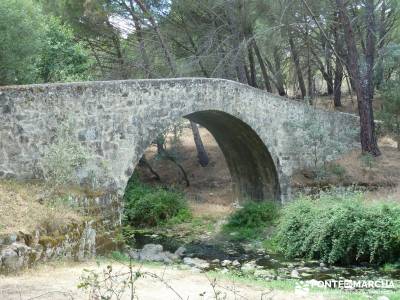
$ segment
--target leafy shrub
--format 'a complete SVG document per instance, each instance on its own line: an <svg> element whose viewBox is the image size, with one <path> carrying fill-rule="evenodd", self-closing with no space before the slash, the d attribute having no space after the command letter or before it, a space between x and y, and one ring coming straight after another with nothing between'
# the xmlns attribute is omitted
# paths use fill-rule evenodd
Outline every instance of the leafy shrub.
<svg viewBox="0 0 400 300"><path fill-rule="evenodd" d="M342 166L340 164L334 163L332 163L327 166L327 167L330 172L331 173L343 179L346 174L346 169Z"/></svg>
<svg viewBox="0 0 400 300"><path fill-rule="evenodd" d="M276 204L270 201L260 202L248 201L250 202L245 203L243 207L232 214L229 219L227 224L224 227L224 231L236 232L237 236L236 239L246 239L255 238L262 234L265 229L272 225L278 214L278 208Z"/></svg>
<svg viewBox="0 0 400 300"><path fill-rule="evenodd" d="M358 262L368 262L380 264L394 260L400 256L400 206L396 204L387 205L375 203L369 203L363 200L361 193L346 193L342 194L326 193L317 198L303 197L287 205L283 210L282 216L278 225L278 240L282 251L289 257L302 257L320 259L328 263L342 263L346 264Z"/></svg>
<svg viewBox="0 0 400 300"><path fill-rule="evenodd" d="M184 221L190 217L190 212L184 197L181 193L160 188L155 188L151 187L131 181L128 186L124 196L125 204L124 210L125 222L129 225L139 227L156 226L169 221L175 223Z"/></svg>

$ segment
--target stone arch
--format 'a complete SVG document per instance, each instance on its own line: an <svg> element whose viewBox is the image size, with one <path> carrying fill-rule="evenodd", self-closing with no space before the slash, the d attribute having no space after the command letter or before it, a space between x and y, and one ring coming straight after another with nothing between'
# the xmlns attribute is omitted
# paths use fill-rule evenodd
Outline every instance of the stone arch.
<svg viewBox="0 0 400 300"><path fill-rule="evenodd" d="M229 169L232 178L235 200L253 199L252 200L280 200L280 186L278 173L273 159L267 147L255 131L248 124L236 117L228 113L218 110L201 110L182 116L185 118L195 122L206 128L214 137L223 153Z"/></svg>
<svg viewBox="0 0 400 300"><path fill-rule="evenodd" d="M225 112L213 110L208 110L204 111L200 111L190 114L185 117L203 126L209 130L216 140L223 153L229 168L233 183L233 189L239 200L241 199L264 200L278 200L280 196L280 188L277 170L274 162L269 151L264 143L255 131L247 124L241 120Z"/></svg>
<svg viewBox="0 0 400 300"><path fill-rule="evenodd" d="M308 134L307 129L296 130L307 120L317 115L325 135L340 146L341 151L327 145L322 145L326 160L336 159L344 152L359 148L359 119L349 114L322 111L295 101L291 101L239 83L221 79L188 78L171 79L111 81L0 87L0 178L30 179L38 177L36 171L43 161L45 149L51 143L55 128L62 122L67 114L76 122L72 138L85 145L91 154L92 162L76 171L79 180L82 184L91 170L100 179L99 189L123 193L127 182L142 154L158 133L185 116L207 127L217 139L227 158L237 192L244 192L244 196L258 199L279 198L283 201L290 199L294 172L313 165L313 158L310 154L309 146L302 137Z"/></svg>

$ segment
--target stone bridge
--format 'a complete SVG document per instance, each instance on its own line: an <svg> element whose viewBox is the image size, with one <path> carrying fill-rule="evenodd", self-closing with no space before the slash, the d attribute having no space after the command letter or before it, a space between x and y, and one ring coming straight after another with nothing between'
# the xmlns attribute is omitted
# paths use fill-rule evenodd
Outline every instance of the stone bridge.
<svg viewBox="0 0 400 300"><path fill-rule="evenodd" d="M76 169L76 177L82 185L91 176L96 176L100 187L122 193L142 154L161 132L184 118L191 120L205 127L212 133L225 156L232 178L234 190L238 198L271 199L287 199L290 195L291 176L296 170L312 166L315 159L312 148L306 136L310 134L304 125L307 120L318 120L319 127L330 140L341 147L332 147L330 143L318 145L318 151L324 151L326 160L337 158L339 154L358 147L356 130L359 125L358 118L349 114L320 111L298 102L279 97L239 83L220 79L185 78L181 79L139 80L12 86L0 88L0 178L32 179L43 177L43 155L54 140L60 126L67 121L73 123L70 137L85 146L90 152L90 162Z"/></svg>

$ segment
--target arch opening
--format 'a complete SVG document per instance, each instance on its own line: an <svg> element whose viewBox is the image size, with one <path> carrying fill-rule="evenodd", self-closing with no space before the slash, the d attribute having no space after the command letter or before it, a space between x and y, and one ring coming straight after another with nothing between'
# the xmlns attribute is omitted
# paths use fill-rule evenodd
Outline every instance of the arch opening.
<svg viewBox="0 0 400 300"><path fill-rule="evenodd" d="M233 190L236 200L252 199L253 200L280 200L280 189L278 176L275 164L265 144L253 129L248 125L239 119L231 115L221 111L211 110L206 110L189 114L184 117L205 127L214 137L223 153L229 169L232 178Z"/></svg>

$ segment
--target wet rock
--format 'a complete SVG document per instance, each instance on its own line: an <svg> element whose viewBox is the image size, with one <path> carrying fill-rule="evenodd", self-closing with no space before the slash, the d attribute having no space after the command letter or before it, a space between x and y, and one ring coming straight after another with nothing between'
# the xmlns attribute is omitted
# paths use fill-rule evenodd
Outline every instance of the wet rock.
<svg viewBox="0 0 400 300"><path fill-rule="evenodd" d="M136 249L132 249L134 250L130 250L128 251L128 255L131 259L135 260L139 260L140 258L140 250Z"/></svg>
<svg viewBox="0 0 400 300"><path fill-rule="evenodd" d="M220 260L219 259L215 259L210 262L213 264L219 264L220 262Z"/></svg>
<svg viewBox="0 0 400 300"><path fill-rule="evenodd" d="M183 257L185 253L187 250L185 247L182 246L180 247L176 250L174 254L180 257Z"/></svg>
<svg viewBox="0 0 400 300"><path fill-rule="evenodd" d="M167 251L163 251L163 246L158 244L146 244L141 250L131 251L130 256L134 259L135 259L143 261L151 261L169 263L179 260L179 256L173 253L171 253Z"/></svg>
<svg viewBox="0 0 400 300"><path fill-rule="evenodd" d="M305 273L301 273L300 275L301 277L306 279L314 277L313 276L313 274L304 272Z"/></svg>
<svg viewBox="0 0 400 300"><path fill-rule="evenodd" d="M292 278L298 278L296 279L301 278L299 272L295 269L291 271L290 276Z"/></svg>
<svg viewBox="0 0 400 300"><path fill-rule="evenodd" d="M259 269L254 271L254 276L258 278L267 279L275 279L276 277L276 275L273 270Z"/></svg>
<svg viewBox="0 0 400 300"><path fill-rule="evenodd" d="M221 266L224 267L230 266L232 263L232 261L230 260L224 260L221 262Z"/></svg>
<svg viewBox="0 0 400 300"><path fill-rule="evenodd" d="M325 268L326 266L326 264L322 262L318 265L322 268Z"/></svg>
<svg viewBox="0 0 400 300"><path fill-rule="evenodd" d="M239 261L238 260L234 260L232 263L232 266L236 268L240 267L241 265Z"/></svg>
<svg viewBox="0 0 400 300"><path fill-rule="evenodd" d="M250 274L254 273L257 267L256 262L254 261L249 261L251 262L244 263L241 268L241 271L244 273Z"/></svg>
<svg viewBox="0 0 400 300"><path fill-rule="evenodd" d="M198 258L194 258L186 257L183 259L183 263L189 266L194 267L201 270L206 270L210 268L210 264L206 261Z"/></svg>

